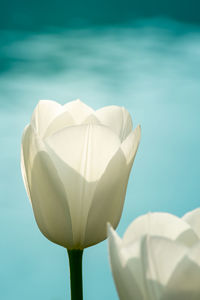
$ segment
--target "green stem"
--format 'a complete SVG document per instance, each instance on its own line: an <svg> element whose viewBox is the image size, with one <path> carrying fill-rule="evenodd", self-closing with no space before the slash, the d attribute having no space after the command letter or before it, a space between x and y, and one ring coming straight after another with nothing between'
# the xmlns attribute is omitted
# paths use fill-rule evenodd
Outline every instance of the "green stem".
<svg viewBox="0 0 200 300"><path fill-rule="evenodd" d="M71 300L83 300L83 294L82 275L82 260L83 250L68 250L69 263L70 269L70 274L71 294Z"/></svg>

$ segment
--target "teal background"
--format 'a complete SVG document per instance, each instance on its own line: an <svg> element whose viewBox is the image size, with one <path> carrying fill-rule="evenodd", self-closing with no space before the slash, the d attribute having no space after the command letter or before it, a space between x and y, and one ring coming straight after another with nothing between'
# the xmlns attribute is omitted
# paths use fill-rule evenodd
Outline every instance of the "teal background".
<svg viewBox="0 0 200 300"><path fill-rule="evenodd" d="M135 126L140 123L142 127L142 139L130 177L123 214L117 231L122 236L130 222L139 215L152 211L167 211L180 216L200 205L200 136L200 22L198 1L165 1L131 1L117 2L113 0L108 3L104 1L69 2L13 1L2 4L0 15L0 139L1 147L0 168L0 299L5 300L29 299L58 300L70 299L68 262L66 250L48 241L38 230L22 181L20 169L20 146L23 129L30 119L33 110L39 99L53 99L63 103L79 98L95 109L112 104L124 106L130 111ZM84 272L84 295L87 300L117 299L108 261L107 240L100 244L85 250L83 266Z"/></svg>

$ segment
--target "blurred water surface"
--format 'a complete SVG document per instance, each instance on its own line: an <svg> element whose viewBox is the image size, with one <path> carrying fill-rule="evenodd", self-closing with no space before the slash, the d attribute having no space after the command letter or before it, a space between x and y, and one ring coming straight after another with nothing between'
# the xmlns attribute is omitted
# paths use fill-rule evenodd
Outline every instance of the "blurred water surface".
<svg viewBox="0 0 200 300"><path fill-rule="evenodd" d="M1 142L0 171L0 225L1 231L0 254L0 278L1 300L36 299L54 300L69 299L69 277L66 250L51 243L42 236L38 229L22 182L20 170L20 147L22 131L30 119L31 114L39 99L53 99L62 103L79 98L95 109L112 104L124 106L131 112L135 127L139 122L142 127L142 140L130 178L124 210L118 231L122 235L128 225L136 216L151 211L166 211L180 215L200 205L200 160L199 156L200 150L200 28L194 26L177 23L168 19L150 19L119 26L110 26L63 30L54 28L49 28L41 33L1 30L0 53L0 137ZM86 300L117 299L108 263L107 242L102 243L85 251L84 270L84 292Z"/></svg>

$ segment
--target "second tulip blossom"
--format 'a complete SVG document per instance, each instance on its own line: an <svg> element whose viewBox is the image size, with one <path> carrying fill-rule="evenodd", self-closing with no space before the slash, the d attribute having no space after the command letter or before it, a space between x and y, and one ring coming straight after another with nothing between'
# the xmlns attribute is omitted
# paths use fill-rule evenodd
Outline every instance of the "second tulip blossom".
<svg viewBox="0 0 200 300"><path fill-rule="evenodd" d="M140 129L139 125L133 132L131 116L126 109L116 106L109 106L95 111L79 100L70 102L62 106L54 101L43 100L39 102L35 109L30 123L24 130L22 142L22 173L27 192L31 202L37 223L42 233L50 240L69 249L82 249L100 242L106 238L106 223L110 222L115 229L121 216L129 175L140 140Z"/></svg>
<svg viewBox="0 0 200 300"><path fill-rule="evenodd" d="M136 219L128 228L122 240L113 229L109 225L109 245L110 261L113 275L120 300L200 300L200 209L197 209L180 218L167 213L150 213Z"/></svg>

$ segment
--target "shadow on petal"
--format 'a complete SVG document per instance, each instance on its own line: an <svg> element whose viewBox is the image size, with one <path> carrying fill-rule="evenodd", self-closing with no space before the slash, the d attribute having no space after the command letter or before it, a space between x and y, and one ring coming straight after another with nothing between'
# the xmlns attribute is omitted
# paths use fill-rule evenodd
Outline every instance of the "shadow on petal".
<svg viewBox="0 0 200 300"><path fill-rule="evenodd" d="M35 157L33 164L31 175L30 192L31 200L33 208L36 221L42 233L51 241L67 248L71 248L73 245L73 241L71 219L69 206L66 198L65 189L58 175L57 171L48 154L44 151L40 151Z"/></svg>
<svg viewBox="0 0 200 300"><path fill-rule="evenodd" d="M200 268L198 264L197 264L186 256L184 256L184 258L179 262L170 278L170 279L166 287L166 291L163 296L161 300L186 300L190 299L191 300L199 300L200 298Z"/></svg>
<svg viewBox="0 0 200 300"><path fill-rule="evenodd" d="M106 225L109 222L115 229L119 222L123 208L130 170L130 167L126 165L126 160L120 148L109 163L98 183L94 194L94 198L91 205L90 209L88 213L88 217L85 236L85 241L84 243L88 246L92 245L94 241L97 243L105 239L107 235L106 230L107 232Z"/></svg>

